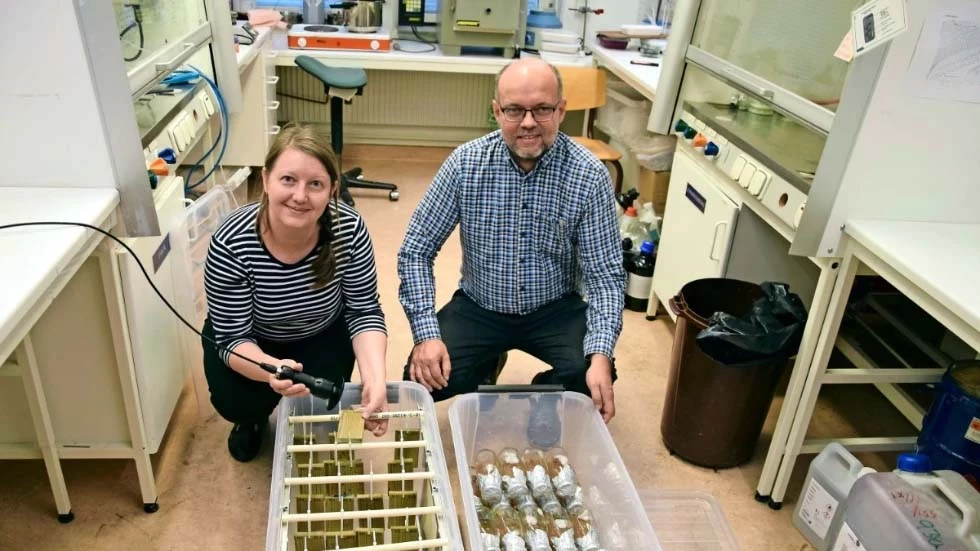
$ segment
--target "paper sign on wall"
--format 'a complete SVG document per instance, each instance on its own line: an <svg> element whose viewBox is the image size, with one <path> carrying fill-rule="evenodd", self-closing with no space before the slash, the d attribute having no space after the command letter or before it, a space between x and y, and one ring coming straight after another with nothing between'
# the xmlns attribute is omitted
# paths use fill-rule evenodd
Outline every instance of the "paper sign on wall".
<svg viewBox="0 0 980 551"><path fill-rule="evenodd" d="M943 0L931 2L910 63L907 75L907 89L911 95L933 99L980 103L980 4L974 0ZM975 436L980 443L980 425Z"/></svg>
<svg viewBox="0 0 980 551"><path fill-rule="evenodd" d="M884 44L907 29L908 24L905 6L905 0L872 0L852 12L852 29L855 57L860 56L869 51Z"/></svg>
<svg viewBox="0 0 980 551"><path fill-rule="evenodd" d="M834 56L846 62L850 62L854 56L854 47L853 34L850 29L847 31L834 55Z"/></svg>

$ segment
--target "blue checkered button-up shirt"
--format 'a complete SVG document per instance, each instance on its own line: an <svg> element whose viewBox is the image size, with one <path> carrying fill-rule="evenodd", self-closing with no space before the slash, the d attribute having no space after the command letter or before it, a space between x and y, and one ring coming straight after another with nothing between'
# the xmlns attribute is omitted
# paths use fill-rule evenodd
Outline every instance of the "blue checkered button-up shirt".
<svg viewBox="0 0 980 551"><path fill-rule="evenodd" d="M441 337L435 309L435 291L432 267L434 258L458 222L463 253L461 289L482 308L499 313L524 315L573 292L583 292L588 302L584 354L602 353L610 358L621 330L626 276L624 270L611 181L605 166L593 155L561 132L533 170L527 173L517 167L499 131L466 143L455 150L443 165L413 215L398 257L398 271L401 281L399 296L411 326L415 343Z"/></svg>

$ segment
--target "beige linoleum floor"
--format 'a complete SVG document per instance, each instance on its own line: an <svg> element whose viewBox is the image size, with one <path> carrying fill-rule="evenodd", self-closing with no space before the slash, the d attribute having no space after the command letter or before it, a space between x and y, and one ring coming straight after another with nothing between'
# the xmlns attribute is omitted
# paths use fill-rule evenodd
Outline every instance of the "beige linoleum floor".
<svg viewBox="0 0 980 551"><path fill-rule="evenodd" d="M160 512L150 515L143 513L135 468L130 460L72 460L62 462L76 520L69 525L59 525L42 461L2 461L0 467L0 550L117 550L144 549L175 550L262 550L268 518L268 500L272 462L272 437L268 438L258 459L248 464L235 463L226 452L226 438L230 425L207 407L206 389L187 385L160 451L153 459L159 495ZM635 484L640 488L681 489L709 492L718 500L742 550L781 551L811 549L789 522L810 456L801 457L782 511L774 511L752 499L781 400L776 396L754 459L744 466L717 472L692 466L667 454L658 432L665 389L674 328L668 317L649 322L642 313L626 312L624 327L616 352L620 378L616 386L617 416L608 427ZM380 292L389 328L388 372L391 379L399 378L412 343L406 319L397 300L396 252L412 211L449 149L431 148L348 147L348 156L365 169L365 177L399 183L402 199L390 203L384 193L355 190L356 206L365 218L374 242L380 279ZM872 426L886 426L896 434L911 434L911 430L875 391L864 388L831 388L820 399L810 435L853 436ZM460 256L458 239L452 237L436 261L438 305L444 304L456 287ZM500 382L527 382L543 365L529 356L513 352ZM449 466L455 473L446 403L436 405ZM890 456L860 455L865 462L878 469L890 468ZM198 397L204 398L204 408L198 408Z"/></svg>

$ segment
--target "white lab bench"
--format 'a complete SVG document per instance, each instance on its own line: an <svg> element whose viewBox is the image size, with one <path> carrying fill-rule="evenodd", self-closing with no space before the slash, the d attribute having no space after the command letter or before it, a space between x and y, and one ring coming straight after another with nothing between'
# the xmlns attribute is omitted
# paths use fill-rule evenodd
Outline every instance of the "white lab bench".
<svg viewBox="0 0 980 551"><path fill-rule="evenodd" d="M243 109L231 117L231 138L222 164L233 166L262 166L271 139L281 130L277 120L297 120L326 123L327 105L303 105L307 102L277 97L277 88L289 93L297 89L305 96L317 98L323 95L322 84L302 74L295 64L296 56L310 56L334 67L352 67L381 72L370 75L365 96L356 99L345 122L355 128L345 128L346 142L358 141L356 125L405 127L411 125L426 126L424 110L410 105L441 101L448 105L457 104L453 110L437 109L435 116L443 119L432 121L434 141L455 116L467 126L483 123L492 88L492 78L509 60L501 57L475 55L446 56L437 48L430 52L412 52L408 51L372 52L288 49L285 32L264 27L251 45L240 45L238 57L243 97ZM405 47L414 50L428 47L422 44L410 43ZM451 83L460 83L464 89L454 91ZM445 83L432 73L445 75ZM459 140L464 141L472 136L461 135ZM277 66L286 69L277 74ZM285 109L294 103L292 111Z"/></svg>
<svg viewBox="0 0 980 551"><path fill-rule="evenodd" d="M298 121L325 124L329 121L329 106L323 101L323 86L295 66L296 56L310 56L330 66L362 68L368 72L368 87L345 111L345 142L351 143L399 144L453 146L493 130L487 122L489 104L493 94L493 76L511 60L501 56L479 55L444 55L436 44L433 51L424 51L431 46L413 42L397 43L406 49L377 52L288 48L286 32L261 27L254 44L241 46L238 56L244 101L242 112L231 115L232 134L223 164L234 166L261 166L270 140L279 130L278 121ZM658 67L632 65L630 59L643 57L635 50L614 50L594 46L594 60L652 101L660 71Z"/></svg>
<svg viewBox="0 0 980 551"><path fill-rule="evenodd" d="M636 49L619 50L606 48L597 45L592 48L594 59L598 65L607 69L635 89L652 102L655 96L661 69L653 66L632 64L631 61L636 60L651 61L659 63L660 58L651 58L642 56Z"/></svg>
<svg viewBox="0 0 980 551"><path fill-rule="evenodd" d="M817 343L785 446L772 494L774 501L781 501L798 455L802 453L818 453L829 441L837 441L854 451L895 450L897 445L914 446L915 437L874 437L821 440L804 440L821 386L826 384L913 383L937 381L944 369L827 369L828 362L837 341L848 298L857 275L876 273L975 350L980 350L980 288L977 284L980 267L980 224L896 221L886 220L853 220L846 223L840 249L842 258L838 277L834 286L826 315L822 317Z"/></svg>
<svg viewBox="0 0 980 551"><path fill-rule="evenodd" d="M278 54L275 59L276 66L294 66L296 57L302 55L313 57L333 66L342 67L358 67L367 70L382 70L448 73L495 74L511 60L501 56L467 55L454 56L443 54L436 44L433 51L420 52L392 50L388 52L369 52L330 50L315 50L289 49L285 43L286 35L278 33L273 36L273 48ZM430 46L412 42L410 50L420 50Z"/></svg>
<svg viewBox="0 0 980 551"><path fill-rule="evenodd" d="M37 226L0 231L0 256L7 260L0 265L0 395L0 458L15 459L44 458L60 521L71 521L71 508L60 463L64 458L134 458L146 509L156 509L157 494L141 416L140 405L124 321L124 306L114 256L106 246L108 238L97 232L79 227ZM37 221L74 221L110 230L118 223L114 212L119 200L116 189L96 188L38 188L0 187L0 224ZM94 384L108 386L122 404L119 422L129 434L128 443L83 444L62 431L68 418L86 419L91 411L108 405L92 403L92 396L84 392ZM97 306L96 311L84 313L96 324L105 316L111 328L111 342L82 343L50 313L51 306L70 293L80 277L100 280L106 289L117 290L99 297L89 296L67 307ZM117 365L103 367L97 374L84 371L84 359L71 356L91 351L102 345L114 349ZM33 434L24 430L26 418L33 422Z"/></svg>
<svg viewBox="0 0 980 551"><path fill-rule="evenodd" d="M156 485L149 455L158 452L187 377L187 367L199 354L196 342L150 287L130 253L141 262L153 284L186 319L191 315L185 264L183 178L165 177L153 193L163 235L120 238L123 245L91 228L64 226L30 226L0 230L0 253L7 262L0 266L0 391L0 459L44 458L60 520L68 523L72 517L60 459L134 459L145 512L158 510ZM120 236L118 190L108 188L0 187L0 224L27 222L80 222Z"/></svg>
<svg viewBox="0 0 980 551"><path fill-rule="evenodd" d="M349 143L399 144L453 146L493 130L487 123L489 104L493 94L494 75L512 60L500 56L478 55L444 55L436 44L433 51L418 52L430 46L414 42L401 43L405 50L384 52L288 49L284 31L263 29L272 36L267 40L257 38L256 46L242 48L262 48L266 53L260 57L273 69L266 77L278 83L264 92L267 98L250 100L260 95L250 91L245 68L243 72L243 93L246 97L246 105L266 105L281 119L327 124L329 108L325 103L316 104L323 96L323 86L295 67L295 58L301 55L310 56L330 66L364 68L368 73L368 84L363 95L356 98L352 105L345 107L345 141ZM630 64L630 59L641 57L636 50L618 51L595 46L593 50L595 62L638 90L648 99L653 99L660 68ZM247 157L252 163L232 162L227 164L257 164L259 143L253 143ZM256 123L249 126L251 137L264 130ZM276 121L265 124L265 132L275 129ZM299 96L312 100L306 101L290 96ZM235 159L237 152L232 150L230 158Z"/></svg>

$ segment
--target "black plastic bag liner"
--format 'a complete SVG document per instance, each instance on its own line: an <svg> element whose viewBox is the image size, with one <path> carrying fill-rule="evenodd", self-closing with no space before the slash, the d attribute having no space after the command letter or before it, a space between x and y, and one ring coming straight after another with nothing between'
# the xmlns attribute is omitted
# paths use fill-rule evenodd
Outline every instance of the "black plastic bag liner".
<svg viewBox="0 0 980 551"><path fill-rule="evenodd" d="M788 284L765 282L760 285L765 296L754 302L749 312L739 317L723 312L716 312L708 320L708 326L697 335L696 341L700 349L714 360L727 365L749 364L776 359L788 359L797 353L807 319L807 311L798 295L789 292Z"/></svg>

